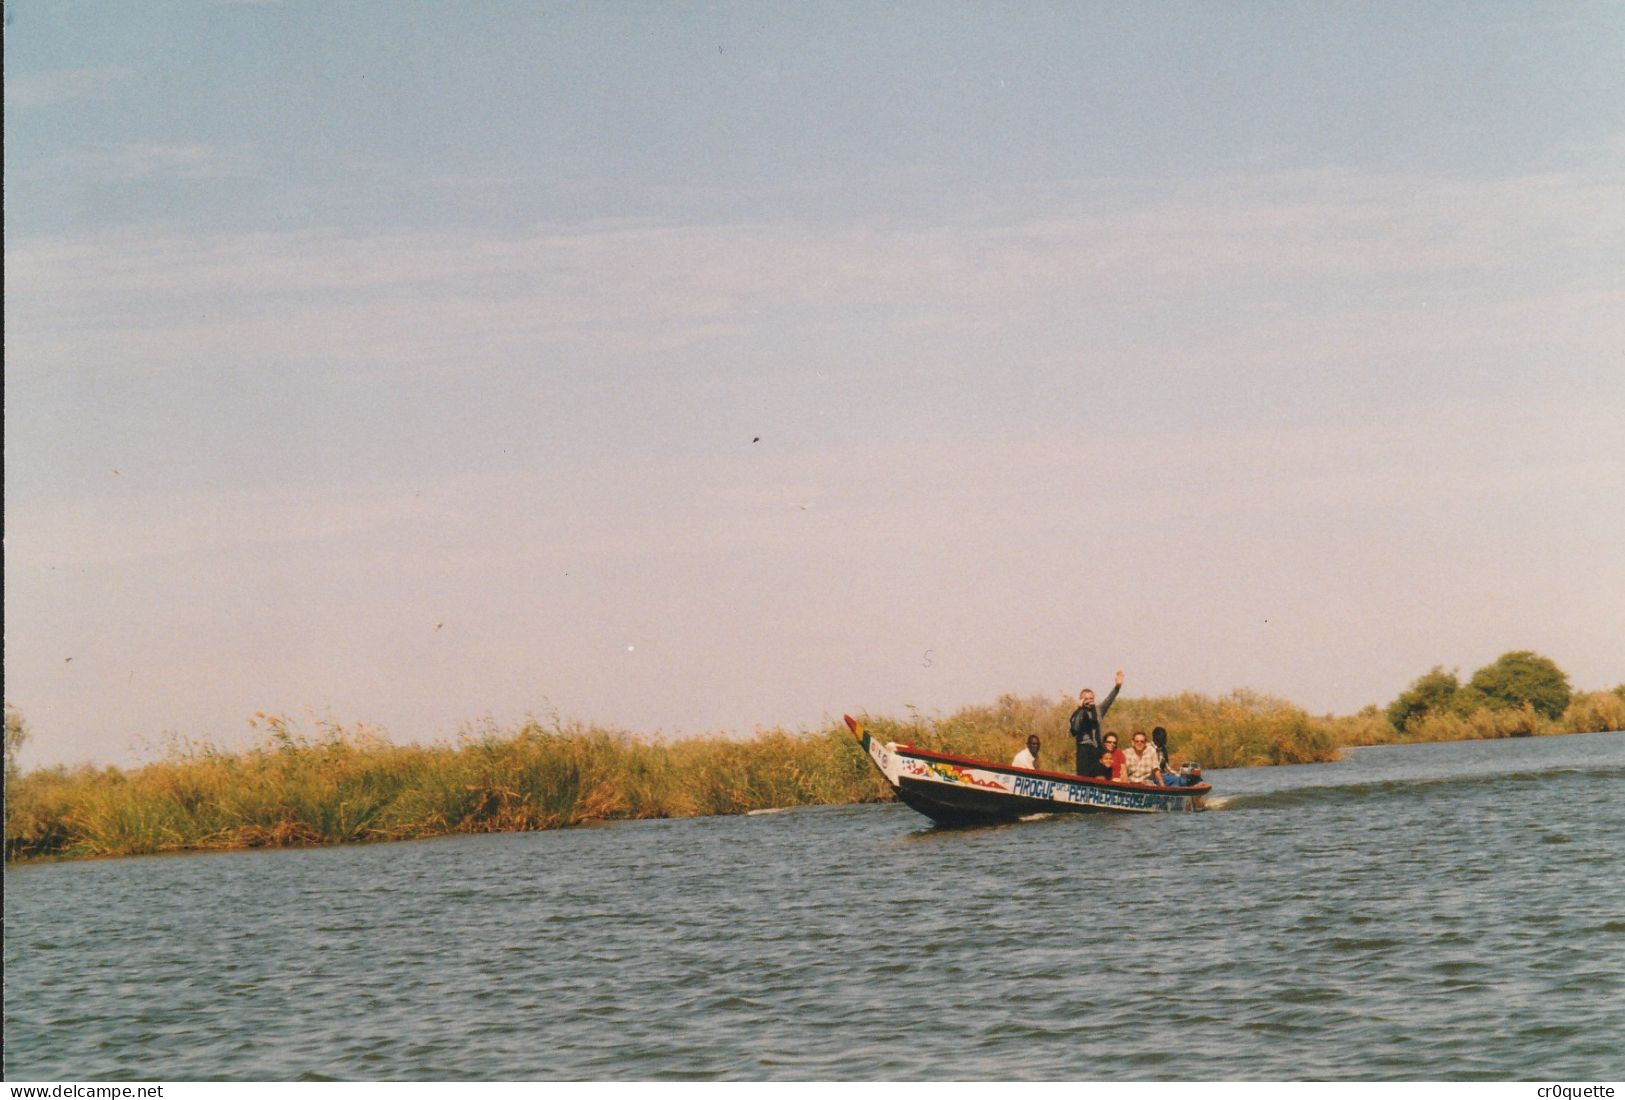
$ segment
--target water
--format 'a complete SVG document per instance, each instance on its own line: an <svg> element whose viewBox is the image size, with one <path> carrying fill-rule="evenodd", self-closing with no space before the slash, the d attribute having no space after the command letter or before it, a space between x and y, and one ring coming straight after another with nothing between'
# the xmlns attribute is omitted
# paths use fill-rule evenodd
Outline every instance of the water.
<svg viewBox="0 0 1625 1100"><path fill-rule="evenodd" d="M1068 817L972 831L936 831L902 805L843 807L325 850L232 853L16 867L5 871L5 1075L8 1080L113 1079L1621 1079L1625 1059L1625 735L1602 735L1362 749L1337 764L1208 773L1224 803L1214 812L1143 817Z"/></svg>

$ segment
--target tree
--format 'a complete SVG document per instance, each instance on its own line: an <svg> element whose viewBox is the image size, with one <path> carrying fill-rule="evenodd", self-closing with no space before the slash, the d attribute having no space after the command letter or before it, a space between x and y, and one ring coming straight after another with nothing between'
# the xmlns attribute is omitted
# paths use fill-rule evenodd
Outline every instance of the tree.
<svg viewBox="0 0 1625 1100"><path fill-rule="evenodd" d="M28 737L21 714L7 703L4 707L4 778L7 789L19 774L17 754Z"/></svg>
<svg viewBox="0 0 1625 1100"><path fill-rule="evenodd" d="M1404 730L1409 722L1430 713L1445 712L1458 709L1460 686L1456 671L1445 672L1440 665L1420 677L1387 708L1387 717L1396 729Z"/></svg>
<svg viewBox="0 0 1625 1100"><path fill-rule="evenodd" d="M1527 705L1551 720L1560 717L1569 704L1572 692L1568 677L1552 660L1530 651L1513 651L1503 655L1493 663L1475 672L1468 686L1484 697L1489 706L1496 708L1520 708Z"/></svg>

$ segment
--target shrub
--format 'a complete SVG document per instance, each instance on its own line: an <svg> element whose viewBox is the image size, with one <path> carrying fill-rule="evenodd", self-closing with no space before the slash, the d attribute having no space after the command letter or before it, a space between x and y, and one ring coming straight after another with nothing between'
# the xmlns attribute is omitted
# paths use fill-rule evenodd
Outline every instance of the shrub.
<svg viewBox="0 0 1625 1100"><path fill-rule="evenodd" d="M1456 671L1445 672L1441 666L1436 666L1413 683L1411 687L1397 697L1387 710L1387 718L1397 730L1404 730L1411 721L1431 713L1446 713L1457 709L1457 698L1460 688Z"/></svg>
<svg viewBox="0 0 1625 1100"><path fill-rule="evenodd" d="M1529 705L1548 719L1558 719L1570 703L1571 689L1567 676L1550 659L1528 651L1515 651L1504 654L1493 663L1475 672L1469 686L1484 697L1490 706L1517 708Z"/></svg>
<svg viewBox="0 0 1625 1100"><path fill-rule="evenodd" d="M17 756L28 737L22 715L8 703L4 705L4 783L8 790L19 774Z"/></svg>

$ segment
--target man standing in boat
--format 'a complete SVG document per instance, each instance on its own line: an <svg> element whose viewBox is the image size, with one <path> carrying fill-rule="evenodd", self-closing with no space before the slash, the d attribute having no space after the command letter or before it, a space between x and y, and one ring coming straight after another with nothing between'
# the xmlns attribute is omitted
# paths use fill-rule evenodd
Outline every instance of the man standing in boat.
<svg viewBox="0 0 1625 1100"><path fill-rule="evenodd" d="M1100 771L1101 740L1101 723L1115 700L1124 681L1123 671L1118 669L1115 678L1115 686L1097 710L1094 691L1086 687L1080 692L1078 708L1072 713L1069 722L1070 733L1076 743L1076 774L1087 777L1098 776Z"/></svg>

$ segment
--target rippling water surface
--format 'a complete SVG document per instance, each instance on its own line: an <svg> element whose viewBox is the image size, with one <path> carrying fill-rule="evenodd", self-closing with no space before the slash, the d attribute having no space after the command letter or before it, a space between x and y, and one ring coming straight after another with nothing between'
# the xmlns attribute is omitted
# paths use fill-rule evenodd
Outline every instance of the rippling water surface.
<svg viewBox="0 0 1625 1100"><path fill-rule="evenodd" d="M981 830L938 831L902 805L839 807L338 849L215 854L17 867L5 871L5 1073L6 1079L951 1079L1614 1078L1625 1074L1625 735L1357 749L1337 764L1209 773L1222 805L1210 813L1139 817L1067 817Z"/></svg>

